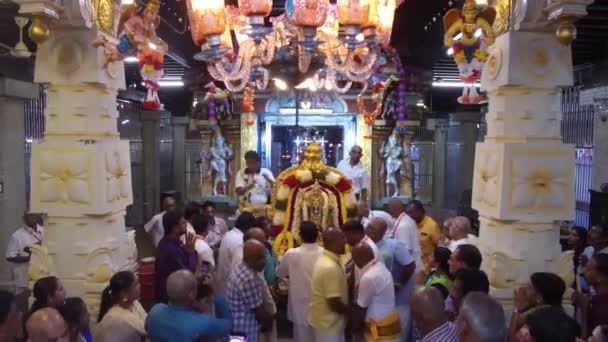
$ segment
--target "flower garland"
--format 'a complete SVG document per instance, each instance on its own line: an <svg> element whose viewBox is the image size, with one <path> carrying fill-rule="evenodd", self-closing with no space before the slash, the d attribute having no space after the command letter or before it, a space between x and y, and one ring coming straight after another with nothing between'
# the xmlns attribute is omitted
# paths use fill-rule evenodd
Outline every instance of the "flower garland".
<svg viewBox="0 0 608 342"><path fill-rule="evenodd" d="M272 235L278 236L284 234L280 239L287 238L287 234L289 225L291 208L288 207L289 204L294 205L293 197L297 188L303 188L312 185L316 181L326 184L332 187L336 190L341 201L343 203L341 217L345 219L349 219L356 218L357 214L356 200L352 188L351 181L341 174L330 169L326 168L319 171L313 171L306 169L297 169L288 176L278 182L276 193L276 199L274 203L274 214L272 224Z"/></svg>
<svg viewBox="0 0 608 342"><path fill-rule="evenodd" d="M397 115L396 124L396 128L399 133L403 134L407 132L406 119L406 76L405 69L398 54L396 49L391 47L390 51L392 55L392 59L397 67L399 80L397 96L398 102L396 113Z"/></svg>
<svg viewBox="0 0 608 342"><path fill-rule="evenodd" d="M243 99L241 105L242 110L244 115L246 115L246 124L249 126L253 126L255 123L255 108L253 100L254 98L254 85L250 82L245 88L243 94Z"/></svg>
<svg viewBox="0 0 608 342"><path fill-rule="evenodd" d="M382 108L382 102L384 87L381 83L378 82L374 84L371 97L375 100L375 106L374 110L370 111L367 110L361 93L357 98L357 105L359 112L363 114L365 124L369 126L369 134L364 136L364 138L369 139L373 139L372 128Z"/></svg>
<svg viewBox="0 0 608 342"><path fill-rule="evenodd" d="M216 88L215 84L211 83L207 88L207 92L208 102L207 106L208 110L208 128L212 131L216 129L217 125L216 108L216 101L215 96L216 92Z"/></svg>

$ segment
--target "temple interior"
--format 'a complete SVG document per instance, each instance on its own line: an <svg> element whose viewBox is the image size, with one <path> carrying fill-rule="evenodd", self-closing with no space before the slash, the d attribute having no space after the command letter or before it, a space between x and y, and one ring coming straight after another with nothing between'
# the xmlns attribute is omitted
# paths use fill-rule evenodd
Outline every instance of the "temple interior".
<svg viewBox="0 0 608 342"><path fill-rule="evenodd" d="M250 211L267 219L277 255L301 243L299 224L310 219L323 231L357 218L361 204L375 211L388 211L390 200L419 201L438 225L455 216L469 218L475 243L484 259L482 268L488 275L491 295L507 309L513 306L513 290L535 272L548 271L572 282L572 254L567 254L567 237L573 225L587 228L608 223L608 0L317 0L212 0L61 0L0 0L0 234L3 252L26 212L37 214L45 231L41 243L30 250L28 275L30 284L51 274L62 280L68 294L82 297L92 313L99 309L99 295L115 272L153 269L155 245L144 226L163 209L164 198L171 197L179 204L214 202L217 214L232 228L239 213ZM243 194L241 184L251 171L246 161L249 150L257 153L260 171L269 170L273 183L260 203L255 189ZM344 168L356 149L366 181L360 184ZM15 287L9 260L0 261L0 289ZM279 306L279 335L289 339L284 303Z"/></svg>

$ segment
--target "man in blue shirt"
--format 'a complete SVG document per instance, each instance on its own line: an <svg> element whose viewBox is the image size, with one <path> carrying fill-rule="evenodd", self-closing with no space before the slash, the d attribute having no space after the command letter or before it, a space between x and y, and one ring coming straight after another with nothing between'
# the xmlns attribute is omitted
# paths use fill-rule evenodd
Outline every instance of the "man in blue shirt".
<svg viewBox="0 0 608 342"><path fill-rule="evenodd" d="M167 281L167 292L169 299L169 304L156 304L148 314L145 324L145 328L152 342L193 341L201 337L208 340L216 340L229 335L232 328L232 317L227 302L219 295L214 296L215 318L209 314L194 311L198 305L197 299L197 283L194 275L185 269L171 273Z"/></svg>
<svg viewBox="0 0 608 342"><path fill-rule="evenodd" d="M379 251L380 258L391 272L395 288L395 296L396 304L402 327L402 334L404 342L408 340L410 324L410 311L409 302L413 292L415 280L414 274L416 269L416 265L415 260L409 248L400 240L388 238L384 238L387 229L387 225L385 221L376 217L369 224L367 228L367 234L376 245Z"/></svg>

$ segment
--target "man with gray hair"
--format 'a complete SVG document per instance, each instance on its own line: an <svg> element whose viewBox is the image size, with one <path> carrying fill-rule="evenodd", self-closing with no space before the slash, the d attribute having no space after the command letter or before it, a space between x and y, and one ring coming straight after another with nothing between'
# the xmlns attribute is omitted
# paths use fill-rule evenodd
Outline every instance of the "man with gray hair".
<svg viewBox="0 0 608 342"><path fill-rule="evenodd" d="M362 147L355 145L350 149L349 157L339 162L337 166L337 169L344 174L347 178L351 180L353 192L358 201L367 201L367 197L369 185L369 180L367 171L361 160L363 153Z"/></svg>
<svg viewBox="0 0 608 342"><path fill-rule="evenodd" d="M466 217L462 216L458 216L451 219L449 227L449 235L451 240L447 246L453 253L458 246L465 244L470 244L472 236L470 234L472 230L470 220Z"/></svg>
<svg viewBox="0 0 608 342"><path fill-rule="evenodd" d="M215 317L207 313L201 313L201 308L197 298L197 292L198 288L196 278L189 270L180 270L172 273L168 278L166 286L170 304L158 303L150 310L145 323L145 328L150 338L154 341L193 341L201 337L213 340L220 339L229 335L232 328L232 316L227 303L225 299L219 295L214 295L214 301Z"/></svg>
<svg viewBox="0 0 608 342"><path fill-rule="evenodd" d="M465 297L456 322L458 334L461 342L505 342L507 339L507 330L504 313L502 306L487 294L482 292L471 292Z"/></svg>

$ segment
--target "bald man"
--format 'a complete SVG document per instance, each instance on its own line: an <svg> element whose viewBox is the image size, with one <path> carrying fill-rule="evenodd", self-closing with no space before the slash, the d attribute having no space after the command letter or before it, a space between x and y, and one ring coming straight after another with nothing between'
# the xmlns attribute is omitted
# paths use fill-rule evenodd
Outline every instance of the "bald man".
<svg viewBox="0 0 608 342"><path fill-rule="evenodd" d="M358 215L363 225L366 229L373 219L377 219L376 218L384 220L388 226L392 228L395 220L390 214L384 211L378 210L370 210L369 206L367 202L360 202L358 208Z"/></svg>
<svg viewBox="0 0 608 342"><path fill-rule="evenodd" d="M369 185L369 178L366 169L361 160L363 154L362 147L355 145L350 149L349 157L339 162L337 168L340 171L352 182L352 188L356 198L359 201L367 201L367 196Z"/></svg>
<svg viewBox="0 0 608 342"><path fill-rule="evenodd" d="M144 225L144 229L150 236L155 248L164 236L164 231L162 223L162 218L166 212L175 208L176 204L175 199L169 196L164 198L161 204L162 212L159 213L153 216L151 220Z"/></svg>
<svg viewBox="0 0 608 342"><path fill-rule="evenodd" d="M173 341L193 341L199 338L206 338L212 340L224 338L230 334L232 326L232 316L229 308L224 298L217 294L214 295L215 317L198 311L197 292L197 282L194 274L186 270L180 270L172 273L168 278L166 286L170 304L158 303L150 310L145 323L145 328L150 338L154 341L166 342Z"/></svg>
<svg viewBox="0 0 608 342"><path fill-rule="evenodd" d="M248 239L243 246L243 261L234 268L229 277L226 293L229 305L234 318L233 325L233 331L239 335L244 335L248 342L255 342L259 341L260 329L262 326L267 327L272 324L273 319L273 315L264 304L264 294L266 290L266 285L263 279L258 273L264 270L266 263L266 246L261 242L255 239Z"/></svg>
<svg viewBox="0 0 608 342"><path fill-rule="evenodd" d="M314 328L315 342L343 342L345 338L344 331L347 316L349 312L347 278L340 260L340 255L345 254L345 237L342 231L336 228L329 228L324 231L323 238L325 250L314 265L312 275L312 293L308 315L308 322Z"/></svg>
<svg viewBox="0 0 608 342"><path fill-rule="evenodd" d="M273 283L276 279L275 262L274 258L271 254L268 242L267 241L268 237L263 229L257 227L253 227L246 231L243 236L243 240L244 242L250 239L253 239L259 241L267 247L266 260L266 265L262 274L264 279L268 283ZM239 248L235 250L234 255L232 261L232 269L234 269L238 264L242 262L243 258L243 248Z"/></svg>
<svg viewBox="0 0 608 342"><path fill-rule="evenodd" d="M267 312L274 316L276 313L276 304L270 290L267 284L272 284L276 279L275 261L273 256L271 254L265 231L262 228L254 227L244 233L244 242L251 239L255 240L265 245L266 249L265 258L265 266L263 272L259 272L258 274L264 283L263 288L263 304L266 311ZM236 251L235 256L236 264L232 267L236 267L243 259L243 248ZM269 334L277 334L270 326L265 329L261 331Z"/></svg>
<svg viewBox="0 0 608 342"><path fill-rule="evenodd" d="M443 296L437 288L433 287L423 287L414 293L411 299L410 305L412 309L412 319L414 326L422 338L420 342L458 342L458 338L455 325L449 321L444 309L444 301Z"/></svg>
<svg viewBox="0 0 608 342"><path fill-rule="evenodd" d="M384 238L386 236L387 226L384 220L376 218L372 220L367 229L367 234L376 245L382 260L392 275L393 281L395 288L395 302L400 318L402 336L409 336L410 326L410 307L409 303L415 284L415 277L413 276L416 268L416 263L409 249L402 241L394 239Z"/></svg>
<svg viewBox="0 0 608 342"><path fill-rule="evenodd" d="M50 341L61 342L69 342L69 331L66 323L58 311L53 308L47 307L36 311L30 316L26 323L26 328L28 336L28 342L46 342Z"/></svg>
<svg viewBox="0 0 608 342"><path fill-rule="evenodd" d="M361 278L356 286L355 293L357 294L356 301L353 312L353 330L358 331L363 330L366 341L371 342L381 340L383 341L394 342L401 340L401 327L398 313L396 309L395 300L395 294L392 276L390 272L383 263L375 258L372 248L367 243L360 243L352 248L352 253L353 259L358 268L360 268L362 272Z"/></svg>

